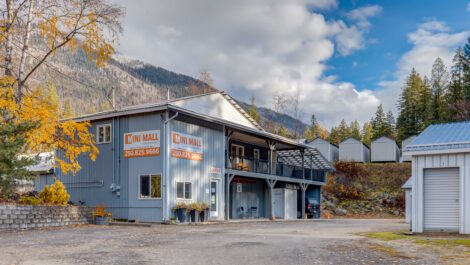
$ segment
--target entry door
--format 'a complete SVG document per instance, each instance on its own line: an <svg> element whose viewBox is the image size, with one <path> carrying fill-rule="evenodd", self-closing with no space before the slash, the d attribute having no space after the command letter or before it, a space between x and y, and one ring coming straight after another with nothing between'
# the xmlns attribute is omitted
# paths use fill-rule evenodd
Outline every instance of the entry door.
<svg viewBox="0 0 470 265"><path fill-rule="evenodd" d="M459 199L459 168L443 168L441 169L425 169L423 178L424 200L423 204L424 212L423 221L425 231L459 231L459 226L460 206Z"/></svg>
<svg viewBox="0 0 470 265"><path fill-rule="evenodd" d="M273 204L274 210L273 212L275 217L278 218L284 218L283 210L284 206L283 199L283 193L281 189L274 189L273 194L274 192L274 199Z"/></svg>
<svg viewBox="0 0 470 265"><path fill-rule="evenodd" d="M212 179L210 183L210 216L216 218L220 217L219 216L220 200L219 192L220 186L220 180L216 179Z"/></svg>

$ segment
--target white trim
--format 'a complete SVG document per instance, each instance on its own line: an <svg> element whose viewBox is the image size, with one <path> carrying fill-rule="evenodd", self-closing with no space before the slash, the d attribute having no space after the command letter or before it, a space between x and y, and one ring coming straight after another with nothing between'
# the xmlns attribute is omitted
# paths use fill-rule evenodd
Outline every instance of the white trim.
<svg viewBox="0 0 470 265"><path fill-rule="evenodd" d="M176 181L175 179L175 196L176 200L182 200L191 201L193 198L193 186L191 181ZM184 198L186 197L180 198L178 197L177 186L178 183L183 183L183 196L187 195L186 194L186 183L190 183L191 185L191 198Z"/></svg>
<svg viewBox="0 0 470 265"><path fill-rule="evenodd" d="M244 157L245 155L245 146L237 144L233 144L232 142L230 149L231 152L232 150L232 146L239 148L241 148L242 152L243 153L239 156ZM230 153L231 156L234 154Z"/></svg>
<svg viewBox="0 0 470 265"><path fill-rule="evenodd" d="M139 175L138 180L138 200L155 200L162 199L163 197L163 177L161 173L155 173L151 174L143 174ZM149 178L149 193L151 197L151 178L153 176L160 176L160 197L152 197L147 198L141 197L141 177L143 177L144 176L148 176Z"/></svg>
<svg viewBox="0 0 470 265"><path fill-rule="evenodd" d="M101 124L96 126L96 143L99 144L107 144L112 143L113 127L111 123L107 123L105 124ZM110 127L109 141L106 141L106 127L110 126L108 127ZM101 128L103 128L103 140L101 143L99 140L99 133Z"/></svg>
<svg viewBox="0 0 470 265"><path fill-rule="evenodd" d="M406 151L401 154L404 156L409 156L426 155L441 154L460 153L470 153L470 148L463 148L461 149L438 149L432 150L412 151Z"/></svg>

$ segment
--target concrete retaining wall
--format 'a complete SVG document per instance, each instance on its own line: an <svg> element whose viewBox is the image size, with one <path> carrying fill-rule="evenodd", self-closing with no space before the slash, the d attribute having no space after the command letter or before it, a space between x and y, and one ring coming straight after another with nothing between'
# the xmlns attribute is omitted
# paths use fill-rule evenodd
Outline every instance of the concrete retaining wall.
<svg viewBox="0 0 470 265"><path fill-rule="evenodd" d="M92 216L93 208L80 206L35 206L27 205L5 204L0 204L0 230L24 229L46 227L53 227L77 224L85 224L92 223L93 220Z"/></svg>

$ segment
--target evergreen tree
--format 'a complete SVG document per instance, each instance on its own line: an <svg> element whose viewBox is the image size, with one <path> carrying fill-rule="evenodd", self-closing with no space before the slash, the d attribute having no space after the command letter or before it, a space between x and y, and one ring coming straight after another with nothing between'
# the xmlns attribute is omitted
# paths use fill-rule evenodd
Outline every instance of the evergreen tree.
<svg viewBox="0 0 470 265"><path fill-rule="evenodd" d="M357 120L353 122L351 122L350 129L351 133L350 136L356 139L360 140L362 139L360 126L358 121Z"/></svg>
<svg viewBox="0 0 470 265"><path fill-rule="evenodd" d="M446 121L447 115L447 107L446 96L449 83L449 74L441 58L438 57L435 61L432 67L431 79L432 95L432 100L430 118L430 123L441 123Z"/></svg>
<svg viewBox="0 0 470 265"><path fill-rule="evenodd" d="M370 146L372 139L372 126L370 122L365 122L367 123L364 123L362 131L362 142L369 146Z"/></svg>
<svg viewBox="0 0 470 265"><path fill-rule="evenodd" d="M382 104L380 104L377 109L375 114L375 118L374 116L371 121L372 129L372 140L374 140L380 137L388 134L387 128L387 122L385 112L384 112Z"/></svg>
<svg viewBox="0 0 470 265"><path fill-rule="evenodd" d="M311 141L318 137L320 132L320 127L314 114L312 114L311 119L311 123L309 127L307 128L306 129L305 133L305 137L307 141Z"/></svg>
<svg viewBox="0 0 470 265"><path fill-rule="evenodd" d="M332 128L329 135L328 140L330 142L338 146L341 141L341 137L339 131L340 130L336 127L332 127Z"/></svg>
<svg viewBox="0 0 470 265"><path fill-rule="evenodd" d="M338 127L338 132L340 139L340 141L343 141L350 137L351 137L351 130L350 128L344 119L342 119L339 126Z"/></svg>
<svg viewBox="0 0 470 265"><path fill-rule="evenodd" d="M410 136L418 134L423 129L427 115L425 111L427 108L425 102L429 102L425 97L425 85L422 79L415 69L413 68L407 79L405 86L403 89L398 102L399 115L397 119L397 129L398 127L397 137L398 143Z"/></svg>
<svg viewBox="0 0 470 265"><path fill-rule="evenodd" d="M451 68L451 80L449 85L448 92L446 97L446 101L448 105L448 120L452 121L456 121L458 114L462 112L460 108L462 105L462 101L464 101L463 76L464 72L464 57L463 50L460 46L456 51L456 52L453 58L453 65Z"/></svg>
<svg viewBox="0 0 470 265"><path fill-rule="evenodd" d="M392 111L390 109L387 113L386 120L386 133L385 135L393 139L397 138L396 137L396 122Z"/></svg>
<svg viewBox="0 0 470 265"><path fill-rule="evenodd" d="M27 179L30 180L35 176L27 170L27 167L37 163L37 159L24 156L22 155L26 153L26 136L36 125L30 122L19 122L14 118L6 118L0 127L0 197L8 197L14 190L17 180ZM3 117L8 117L8 113L4 110L0 112Z"/></svg>
<svg viewBox="0 0 470 265"><path fill-rule="evenodd" d="M463 89L464 97L467 102L470 102L470 37L469 37L467 42L464 46L463 51L462 62L463 60Z"/></svg>

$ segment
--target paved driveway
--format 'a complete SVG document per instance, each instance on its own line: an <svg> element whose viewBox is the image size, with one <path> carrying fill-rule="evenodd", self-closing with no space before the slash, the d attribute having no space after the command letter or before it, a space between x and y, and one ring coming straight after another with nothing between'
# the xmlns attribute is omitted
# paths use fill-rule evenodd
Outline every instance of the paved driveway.
<svg viewBox="0 0 470 265"><path fill-rule="evenodd" d="M357 234L372 231L382 231L407 230L408 225L401 220L364 220L336 219L307 222L281 222L237 223L197 226L181 226L153 225L152 227L88 226L41 230L32 230L15 233L11 232L0 232L0 264L245 264L422 264L432 264L434 260L430 260L426 257L393 255L372 247L370 240Z"/></svg>

